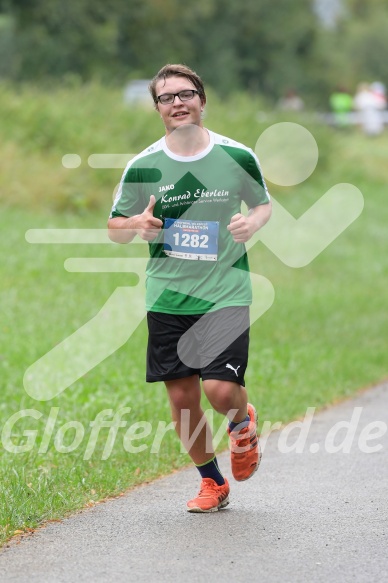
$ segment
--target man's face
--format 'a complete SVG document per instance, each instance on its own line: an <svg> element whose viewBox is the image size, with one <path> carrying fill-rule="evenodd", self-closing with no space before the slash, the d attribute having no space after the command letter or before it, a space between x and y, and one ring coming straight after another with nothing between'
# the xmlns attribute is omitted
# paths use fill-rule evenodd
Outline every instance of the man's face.
<svg viewBox="0 0 388 583"><path fill-rule="evenodd" d="M202 104L199 95L195 93L193 98L182 102L178 96L176 96L173 103L167 104L157 103L157 108L165 126L167 135L182 125L191 124L202 126L201 113L203 109L204 103ZM184 77L178 76L170 77L165 80L160 80L156 85L156 95L159 96L168 93L175 94L184 90L196 90L195 86L189 80Z"/></svg>

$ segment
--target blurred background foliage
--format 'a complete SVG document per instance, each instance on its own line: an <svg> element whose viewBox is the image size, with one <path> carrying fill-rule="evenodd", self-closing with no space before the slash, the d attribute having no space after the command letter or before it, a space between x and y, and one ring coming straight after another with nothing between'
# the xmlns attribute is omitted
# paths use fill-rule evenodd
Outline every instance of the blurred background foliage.
<svg viewBox="0 0 388 583"><path fill-rule="evenodd" d="M287 268L263 244L249 253L254 271L270 279L276 289L276 302L252 330L252 360L249 372L254 401L261 403L261 420L285 421L301 417L308 406L330 404L387 375L387 263L386 259L388 156L386 132L372 139L364 135L359 127L335 128L320 120L319 110L327 110L331 91L341 83L353 94L358 83L378 80L388 85L388 27L387 0L199 0L183 3L178 0L0 0L0 228L2 320L0 326L0 426L21 408L37 408L44 413L37 429L41 437L51 407L59 402L37 403L23 391L23 373L31 364L94 317L117 287L128 286L128 273L72 273L63 268L67 255L124 259L148 252L144 246L92 246L29 245L24 235L30 228L105 228L122 167L93 168L88 157L94 153L136 154L163 134L162 123L151 106L129 107L122 92L131 79L148 79L166 62L185 62L204 77L208 98L205 114L206 126L253 148L266 128L279 121L298 121L312 133L319 146L319 161L311 178L291 188L269 183L271 195L297 219L334 185L345 182L358 186L366 200L362 216L304 270ZM27 456L0 451L0 544L18 529L26 529L86 505L187 464L171 432L159 455L128 455L118 438L112 457L102 461L103 433L94 459L84 462L82 449L63 456L51 443L46 455L34 448ZM86 427L104 407L132 406L133 419L168 420L169 414L164 392L142 381L146 329L142 323L127 344L82 378L60 397L60 421L77 421ZM306 103L305 112L272 111L279 98L293 87ZM79 157L79 166L64 167L64 153ZM23 444L25 425L18 425L12 438Z"/></svg>
<svg viewBox="0 0 388 583"><path fill-rule="evenodd" d="M325 106L332 89L340 83L352 92L360 81L381 81L387 84L388 24L387 0L243 0L200 0L184 4L177 0L27 0L0 0L0 80L25 81L36 83L71 82L79 84L90 80L120 86L133 78L149 78L166 62L184 62L198 71L206 83L222 95L241 90L260 94L271 104L292 87L312 106Z"/></svg>

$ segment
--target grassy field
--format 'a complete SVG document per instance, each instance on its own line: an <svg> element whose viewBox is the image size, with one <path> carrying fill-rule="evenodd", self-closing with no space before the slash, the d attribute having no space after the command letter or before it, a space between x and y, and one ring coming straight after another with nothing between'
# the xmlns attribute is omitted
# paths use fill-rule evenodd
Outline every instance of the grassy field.
<svg viewBox="0 0 388 583"><path fill-rule="evenodd" d="M129 112L121 103L121 96L93 86L44 94L28 87L18 92L3 87L0 91L0 115L5 120L1 150L1 262L0 267L2 314L0 332L1 401L0 408L1 445L0 472L0 542L4 542L18 530L24 531L120 492L190 463L173 432L167 428L170 420L163 384L147 385L144 380L146 329L143 321L125 345L51 401L38 401L28 396L22 384L25 371L34 362L95 316L117 287L132 285L126 273L68 273L63 266L68 257L122 257L146 255L146 246L84 245L32 245L25 240L26 230L40 228L104 228L115 184L120 179L121 170L93 170L85 163L91 153L138 152L162 133L154 111ZM276 291L274 306L252 326L251 354L247 378L251 400L259 406L261 421L286 422L304 414L308 407L322 407L387 377L388 322L387 295L388 272L386 251L388 212L386 197L388 144L386 135L369 141L355 129L343 133L309 124L321 152L315 173L300 186L283 188L269 184L272 195L297 218L334 184L347 181L361 189L366 203L362 216L308 266L297 269L289 268L259 242L250 252L252 270L270 279ZM242 95L234 103L209 105L206 122L210 128L254 146L261 132L271 123L257 122L255 107ZM106 426L93 435L93 423L104 410L108 421L121 411L124 427L117 426L117 436ZM69 170L60 166L63 154L78 153L84 161L78 169ZM139 438L131 442L127 432L130 427ZM222 418L214 416L215 431L222 425ZM223 450L228 445L224 437L217 448Z"/></svg>

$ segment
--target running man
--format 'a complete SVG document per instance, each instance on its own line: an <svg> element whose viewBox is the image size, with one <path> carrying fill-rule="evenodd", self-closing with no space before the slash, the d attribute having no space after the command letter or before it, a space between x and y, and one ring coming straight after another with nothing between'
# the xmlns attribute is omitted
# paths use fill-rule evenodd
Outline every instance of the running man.
<svg viewBox="0 0 388 583"><path fill-rule="evenodd" d="M115 242L128 243L137 235L149 243L150 258L147 266L146 309L149 335L147 353L146 382L164 382L177 432L201 476L200 492L186 504L189 512L213 512L229 504L229 483L219 469L212 442L210 428L201 406L202 389L215 411L227 416L230 441L232 475L238 481L248 480L258 468L261 456L257 436L257 415L254 406L249 403L244 378L248 360L249 336L249 306L253 299L245 244L271 217L271 202L256 156L250 148L205 128L201 119L207 98L201 78L186 65L165 65L150 82L150 90L155 107L165 127L165 135L130 161L125 169L108 221L109 236ZM243 201L248 209L242 212Z"/></svg>

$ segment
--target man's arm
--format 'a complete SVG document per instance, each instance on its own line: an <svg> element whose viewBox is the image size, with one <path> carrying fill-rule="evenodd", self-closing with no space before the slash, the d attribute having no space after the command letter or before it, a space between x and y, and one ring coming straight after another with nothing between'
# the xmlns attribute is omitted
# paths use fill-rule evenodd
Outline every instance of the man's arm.
<svg viewBox="0 0 388 583"><path fill-rule="evenodd" d="M247 216L242 215L241 212L231 217L230 223L227 227L236 243L246 243L253 235L257 231L267 223L271 215L272 209L272 204L270 200L268 203L259 205L250 209Z"/></svg>
<svg viewBox="0 0 388 583"><path fill-rule="evenodd" d="M156 200L154 195L151 195L149 203L145 210L141 214L130 217L122 217L122 216L110 218L108 221L108 235L111 240L117 243L130 243L137 233L143 240L151 241L157 237L162 227L163 223L161 220L153 216L153 211Z"/></svg>

